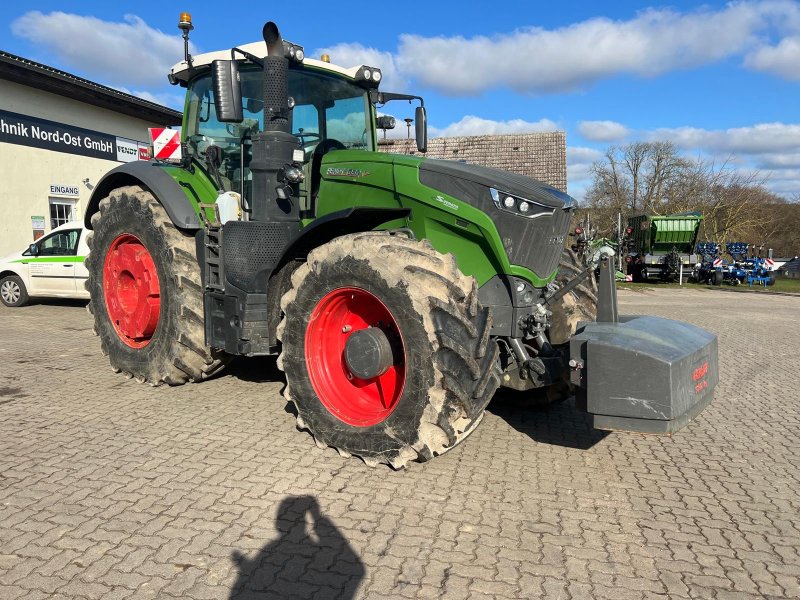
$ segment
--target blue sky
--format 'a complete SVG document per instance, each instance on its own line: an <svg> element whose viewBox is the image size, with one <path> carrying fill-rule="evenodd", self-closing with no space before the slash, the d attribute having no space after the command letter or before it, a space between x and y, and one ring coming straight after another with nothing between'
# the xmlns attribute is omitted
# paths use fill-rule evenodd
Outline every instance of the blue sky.
<svg viewBox="0 0 800 600"><path fill-rule="evenodd" d="M166 71L183 56L177 18L180 10L190 10L195 26L192 37L195 52L215 50L258 40L263 22L275 19L285 38L303 45L311 58L326 50L334 62L346 66L363 63L381 67L385 76L382 89L417 93L425 97L433 135L462 135L563 130L567 133L569 192L581 199L590 179L589 167L611 145L640 140L669 140L687 155L764 178L769 189L792 200L800 194L800 2L784 0L697 3L593 2L430 2L423 4L349 2L297 3L283 15L262 2L263 9L247 13L233 4L195 2L184 5L162 2L6 2L0 7L1 49L179 108L182 91L167 84Z"/></svg>

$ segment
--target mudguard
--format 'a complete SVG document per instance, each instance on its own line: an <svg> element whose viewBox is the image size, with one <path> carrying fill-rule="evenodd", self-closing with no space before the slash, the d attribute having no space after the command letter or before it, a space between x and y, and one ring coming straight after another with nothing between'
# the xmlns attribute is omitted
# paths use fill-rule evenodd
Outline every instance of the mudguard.
<svg viewBox="0 0 800 600"><path fill-rule="evenodd" d="M139 185L150 191L163 206L176 227L186 230L199 230L201 225L194 207L177 181L167 173L163 169L158 161L133 161L119 166L108 172L98 183L93 191L84 216L85 228L92 229L91 217L98 209L100 201L116 188L131 185Z"/></svg>

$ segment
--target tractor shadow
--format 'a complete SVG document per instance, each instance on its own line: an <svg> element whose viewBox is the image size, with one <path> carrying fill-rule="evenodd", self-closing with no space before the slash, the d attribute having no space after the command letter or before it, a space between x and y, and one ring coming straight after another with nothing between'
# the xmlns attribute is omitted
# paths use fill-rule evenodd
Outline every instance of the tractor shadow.
<svg viewBox="0 0 800 600"><path fill-rule="evenodd" d="M275 526L280 535L277 539L267 544L252 558L234 550L231 558L239 572L229 596L230 600L309 598L318 598L348 600L354 598L360 584L366 573L366 568L358 555L341 532L330 520L323 516L316 498L309 496L290 496L283 499L278 509Z"/></svg>
<svg viewBox="0 0 800 600"><path fill-rule="evenodd" d="M236 356L221 374L221 376L225 376L234 377L241 380L254 383L259 383L276 382L285 383L285 378L283 373L277 366L277 357L273 356L245 357L243 356Z"/></svg>
<svg viewBox="0 0 800 600"><path fill-rule="evenodd" d="M487 408L489 412L501 418L516 430L528 436L536 442L569 448L588 450L608 436L610 432L592 428L592 416L577 409L573 396L565 401L547 406L536 406L531 400L531 392L523 393L505 389L500 389Z"/></svg>

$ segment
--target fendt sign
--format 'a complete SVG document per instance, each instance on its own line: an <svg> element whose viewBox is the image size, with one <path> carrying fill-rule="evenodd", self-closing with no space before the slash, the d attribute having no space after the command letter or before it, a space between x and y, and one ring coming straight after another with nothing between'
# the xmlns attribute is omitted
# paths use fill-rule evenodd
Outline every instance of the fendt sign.
<svg viewBox="0 0 800 600"><path fill-rule="evenodd" d="M146 145L130 140L95 131L7 111L0 110L0 142L8 143L121 162L129 162L140 159L140 148L146 149Z"/></svg>

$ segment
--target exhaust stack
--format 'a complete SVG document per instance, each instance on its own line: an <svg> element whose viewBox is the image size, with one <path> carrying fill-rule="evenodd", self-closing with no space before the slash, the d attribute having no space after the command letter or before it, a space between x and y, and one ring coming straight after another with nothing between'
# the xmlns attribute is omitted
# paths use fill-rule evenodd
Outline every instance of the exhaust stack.
<svg viewBox="0 0 800 600"><path fill-rule="evenodd" d="M299 205L292 197L292 189L287 181L279 177L293 162L293 152L300 147L298 137L291 135L288 87L288 72L289 62L277 24L270 21L263 27L263 35L267 48L267 55L263 60L264 82L263 86L264 102L263 114L264 120L263 131L253 136L251 169L253 180L252 207L251 220L299 224Z"/></svg>

